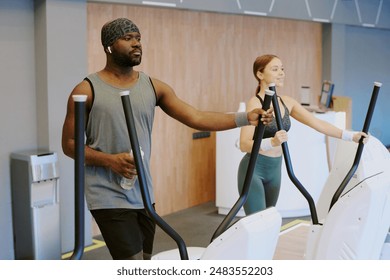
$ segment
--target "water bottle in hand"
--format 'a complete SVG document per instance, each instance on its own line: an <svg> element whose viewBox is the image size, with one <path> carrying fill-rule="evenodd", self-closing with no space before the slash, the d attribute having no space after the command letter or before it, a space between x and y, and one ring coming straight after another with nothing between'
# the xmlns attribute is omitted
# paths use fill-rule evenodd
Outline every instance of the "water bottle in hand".
<svg viewBox="0 0 390 280"><path fill-rule="evenodd" d="M122 177L121 180L120 185L123 189L128 190L129 190L133 188L138 177L139 176L133 176L132 180L125 177ZM140 150L142 159L143 161L144 153L141 148L140 146ZM133 152L131 150L130 155L133 156Z"/></svg>

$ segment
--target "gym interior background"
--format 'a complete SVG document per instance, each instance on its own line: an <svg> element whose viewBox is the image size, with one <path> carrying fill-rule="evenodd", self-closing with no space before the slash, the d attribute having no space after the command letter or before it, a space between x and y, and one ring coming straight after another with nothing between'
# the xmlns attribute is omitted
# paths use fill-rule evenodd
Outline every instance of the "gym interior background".
<svg viewBox="0 0 390 280"><path fill-rule="evenodd" d="M73 244L73 161L63 155L61 148L61 132L68 96L73 87L90 72L98 70L104 66L104 57L99 37L102 24L112 18L124 16L133 19L141 29L144 52L143 61L139 69L170 84L181 98L204 110L236 111L240 101L246 101L253 93L256 85L251 70L254 57L264 53L275 53L283 59L287 73L286 86L283 93L299 98L300 86L310 86L313 101L319 93L322 80L332 80L335 84L334 95L352 97L352 129L360 129L370 96L374 81L381 81L383 85L371 126L371 132L386 145L390 145L390 132L387 128L390 115L387 106L390 102L390 3L382 0L334 1L307 0L295 1L284 0L268 1L229 1L167 0L164 7L146 5L146 1L26 0L0 0L0 79L2 100L0 104L0 234L0 259L14 259L11 197L10 156L12 152L42 148L58 153L60 173L61 244L63 252L71 251ZM195 131L176 122L157 110L153 139L153 153L152 164L158 212L163 215L215 199L215 134L195 141L191 137ZM87 213L86 239L88 244L92 233L90 217Z"/></svg>

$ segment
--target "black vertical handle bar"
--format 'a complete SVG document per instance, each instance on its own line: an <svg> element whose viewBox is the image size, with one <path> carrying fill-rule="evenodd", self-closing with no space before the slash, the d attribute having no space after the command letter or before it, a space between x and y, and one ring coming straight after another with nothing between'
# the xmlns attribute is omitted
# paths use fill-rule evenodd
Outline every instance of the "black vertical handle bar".
<svg viewBox="0 0 390 280"><path fill-rule="evenodd" d="M86 95L73 95L73 97L75 108L75 178L75 215L74 213L75 221L75 248L69 260L80 260L82 257L84 249L84 237L85 233L84 222L84 178L85 146L84 139L85 115L85 104L87 97Z"/></svg>
<svg viewBox="0 0 390 280"><path fill-rule="evenodd" d="M363 137L360 138L356 154L351 168L342 182L332 198L329 210L330 211L333 206L337 201L357 169L360 161L364 146ZM379 92L379 90L382 84L375 81L369 106L363 127L363 132L368 133L369 128L374 110L376 102Z"/></svg>
<svg viewBox="0 0 390 280"><path fill-rule="evenodd" d="M141 191L142 197L144 204L145 209L152 219L177 243L181 259L184 260L188 260L189 259L186 245L180 235L169 226L155 211L153 206L151 202L150 195L147 186L142 159L140 151L138 138L135 126L135 123L133 113L129 96L129 91L120 92L123 107L125 115L131 146L133 153Z"/></svg>
<svg viewBox="0 0 390 280"><path fill-rule="evenodd" d="M259 122L254 134L254 141L251 152L250 158L246 175L244 182L243 189L240 196L236 202L219 226L215 232L212 237L211 242L225 231L228 227L238 212L247 200L254 169L258 155L265 128L264 124L260 121L261 117L259 115ZM267 110L269 109L274 92L270 90L266 90L266 94L264 99L264 103L262 107L263 110Z"/></svg>
<svg viewBox="0 0 390 280"><path fill-rule="evenodd" d="M318 223L318 218L316 209L314 201L310 194L307 191L296 177L293 170L292 164L287 142L281 144L287 171L290 179L297 188L305 198L308 202L312 221L313 225ZM279 104L277 98L276 89L274 84L270 84L269 89L275 91L275 94L272 101L273 106L278 130L283 130L282 119Z"/></svg>

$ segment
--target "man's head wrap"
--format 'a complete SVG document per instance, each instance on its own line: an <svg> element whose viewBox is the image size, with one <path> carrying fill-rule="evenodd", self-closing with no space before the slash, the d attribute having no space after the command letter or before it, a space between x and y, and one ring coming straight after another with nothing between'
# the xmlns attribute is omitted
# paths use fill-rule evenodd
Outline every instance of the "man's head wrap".
<svg viewBox="0 0 390 280"><path fill-rule="evenodd" d="M115 41L122 37L127 33L136 32L140 33L138 28L133 22L128 19L124 18L119 18L112 21L108 22L102 27L101 34L101 41L104 48L108 48L107 47L112 45Z"/></svg>

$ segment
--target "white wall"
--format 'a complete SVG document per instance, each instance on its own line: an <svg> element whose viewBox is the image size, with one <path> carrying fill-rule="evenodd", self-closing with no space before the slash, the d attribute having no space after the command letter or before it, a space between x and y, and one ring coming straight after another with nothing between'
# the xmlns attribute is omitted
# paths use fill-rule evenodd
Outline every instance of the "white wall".
<svg viewBox="0 0 390 280"><path fill-rule="evenodd" d="M60 195L62 246L63 251L72 250L74 245L73 180L73 161L64 156L61 149L61 134L62 124L65 114L67 98L71 90L87 73L86 24L86 1L82 0L63 1L57 0L44 1L40 0L0 0L0 92L1 96L0 109L0 244L0 259L14 259L13 244L10 169L10 153L19 151L42 148L57 152L59 157L60 177ZM87 214L86 225L86 243L91 242L90 220Z"/></svg>
<svg viewBox="0 0 390 280"><path fill-rule="evenodd" d="M65 1L57 0L35 0L35 9L36 67L37 84L38 132L38 146L57 152L59 157L60 177L60 199L62 252L68 252L74 248L74 161L62 154L61 142L62 126L65 116L68 97L74 86L80 82L87 74L87 53L86 40L87 34L86 11L86 2L82 0ZM86 239L86 245L91 243L91 215L86 211L85 231Z"/></svg>
<svg viewBox="0 0 390 280"><path fill-rule="evenodd" d="M0 259L8 259L13 257L11 202L9 157L11 152L23 149L35 148L37 144L37 138L35 85L34 64L35 66L34 51L34 23L33 6L32 1L27 0L21 1L15 1L9 0L0 2L0 92L1 96L0 109L0 237Z"/></svg>

